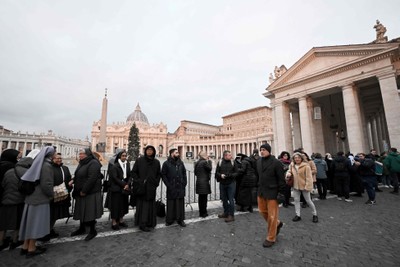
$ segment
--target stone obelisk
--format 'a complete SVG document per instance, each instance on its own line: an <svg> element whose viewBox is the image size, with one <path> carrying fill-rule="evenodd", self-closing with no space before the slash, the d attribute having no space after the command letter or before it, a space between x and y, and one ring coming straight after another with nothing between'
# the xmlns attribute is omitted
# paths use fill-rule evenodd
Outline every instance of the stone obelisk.
<svg viewBox="0 0 400 267"><path fill-rule="evenodd" d="M106 151L106 139L107 119L107 107L108 103L107 96L107 87L105 90L105 97L103 98L102 107L102 112L100 124L100 131L99 142L97 146L97 152L105 153Z"/></svg>

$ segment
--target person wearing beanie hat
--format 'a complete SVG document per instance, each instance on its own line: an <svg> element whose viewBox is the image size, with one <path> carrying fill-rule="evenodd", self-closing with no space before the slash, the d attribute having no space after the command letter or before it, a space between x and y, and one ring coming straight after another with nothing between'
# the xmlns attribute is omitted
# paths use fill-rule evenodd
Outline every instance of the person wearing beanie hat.
<svg viewBox="0 0 400 267"><path fill-rule="evenodd" d="M267 143L265 144L264 144L260 146L260 150L263 149L267 150L270 154L271 152L271 146Z"/></svg>
<svg viewBox="0 0 400 267"><path fill-rule="evenodd" d="M271 153L271 146L268 144L263 144L260 148L261 157L257 162L257 168L256 173L258 177L258 204L259 212L263 217L267 224L267 236L263 243L263 247L270 247L274 245L278 234L283 225L283 223L278 219L279 213L278 194L283 196L285 189L285 183L283 166Z"/></svg>

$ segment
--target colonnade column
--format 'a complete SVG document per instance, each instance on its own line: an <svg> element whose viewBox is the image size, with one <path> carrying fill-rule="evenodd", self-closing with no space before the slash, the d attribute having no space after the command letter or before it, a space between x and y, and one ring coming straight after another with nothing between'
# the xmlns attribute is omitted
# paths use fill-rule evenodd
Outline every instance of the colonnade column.
<svg viewBox="0 0 400 267"><path fill-rule="evenodd" d="M287 151L291 150L293 146L292 143L292 133L290 123L290 114L289 105L285 102L274 103L274 115L275 135L274 133L275 151L273 153L277 155L282 151Z"/></svg>
<svg viewBox="0 0 400 267"><path fill-rule="evenodd" d="M312 139L311 123L310 114L307 101L307 97L300 97L299 100L299 110L300 120L301 136L303 148L306 153L311 153L313 152Z"/></svg>
<svg viewBox="0 0 400 267"><path fill-rule="evenodd" d="M397 86L396 77L395 73L391 73L379 76L378 78L380 86L381 92L384 108L386 119L388 131L390 142L390 146L393 147L400 148L400 127L398 111L400 106L400 101L399 90Z"/></svg>
<svg viewBox="0 0 400 267"><path fill-rule="evenodd" d="M346 121L347 135L349 146L350 152L355 153L366 152L363 145L364 136L364 132L362 126L362 121L359 102L357 88L353 85L347 85L342 88L343 102Z"/></svg>

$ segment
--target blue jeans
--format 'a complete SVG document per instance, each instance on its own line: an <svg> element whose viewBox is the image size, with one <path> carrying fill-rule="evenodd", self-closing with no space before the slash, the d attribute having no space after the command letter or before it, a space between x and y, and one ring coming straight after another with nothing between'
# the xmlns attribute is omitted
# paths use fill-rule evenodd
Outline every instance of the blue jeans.
<svg viewBox="0 0 400 267"><path fill-rule="evenodd" d="M369 200L374 201L375 199L375 190L376 180L376 176L362 176L362 181L365 188L368 194Z"/></svg>
<svg viewBox="0 0 400 267"><path fill-rule="evenodd" d="M223 184L220 183L220 196L223 203L224 214L234 216L235 208L234 198L236 189L236 181L231 183L227 185Z"/></svg>

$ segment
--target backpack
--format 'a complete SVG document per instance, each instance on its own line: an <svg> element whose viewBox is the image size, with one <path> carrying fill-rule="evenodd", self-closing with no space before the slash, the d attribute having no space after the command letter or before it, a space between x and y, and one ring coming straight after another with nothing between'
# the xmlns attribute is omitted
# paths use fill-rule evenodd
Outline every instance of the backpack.
<svg viewBox="0 0 400 267"><path fill-rule="evenodd" d="M35 187L40 184L40 180L38 180L33 182L29 181L21 180L21 177L18 176L16 171L14 168L15 175L19 178L18 185L18 191L22 194L26 196L30 195L35 191Z"/></svg>
<svg viewBox="0 0 400 267"><path fill-rule="evenodd" d="M347 169L345 161L341 161L339 162L335 162L335 171L342 172L348 171L347 170Z"/></svg>

